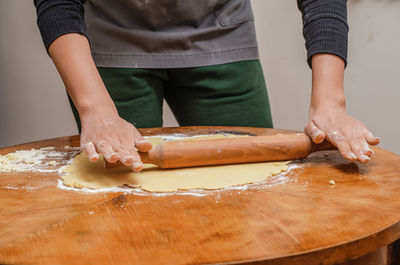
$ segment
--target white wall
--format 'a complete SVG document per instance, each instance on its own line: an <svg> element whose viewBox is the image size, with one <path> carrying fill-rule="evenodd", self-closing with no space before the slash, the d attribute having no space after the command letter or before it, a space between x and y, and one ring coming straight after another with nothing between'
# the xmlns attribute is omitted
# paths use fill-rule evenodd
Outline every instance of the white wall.
<svg viewBox="0 0 400 265"><path fill-rule="evenodd" d="M55 68L47 55L42 43L40 35L36 25L36 15L32 0L0 0L0 130L0 146L4 146L46 138L76 134L76 129L71 112L68 105L64 88Z"/></svg>
<svg viewBox="0 0 400 265"><path fill-rule="evenodd" d="M400 154L400 142L397 138L400 131L399 115L400 109L400 0L348 0L350 33L349 38L349 61L345 78L345 87L348 112L366 123L372 132L378 136L382 137L382 147ZM272 104L272 111L276 128L302 129L307 117L311 83L311 74L305 62L306 54L301 33L301 20L293 0L252 0L255 13L262 61Z"/></svg>
<svg viewBox="0 0 400 265"><path fill-rule="evenodd" d="M67 101L64 87L43 47L36 24L34 7L31 0L0 0L0 147L41 139L76 134L77 130ZM400 128L397 116L400 112L399 104L400 92L400 0L350 0L349 5L350 40L349 57L349 65L347 70L345 87L349 112L366 123L373 132L384 139L381 146L394 152L400 153L400 142L396 138ZM305 62L304 40L301 34L301 17L294 0L253 0L261 56L270 96L275 126L277 128L302 129L307 117L308 105L311 83L311 74ZM165 125L170 126L176 124L168 111L165 116Z"/></svg>

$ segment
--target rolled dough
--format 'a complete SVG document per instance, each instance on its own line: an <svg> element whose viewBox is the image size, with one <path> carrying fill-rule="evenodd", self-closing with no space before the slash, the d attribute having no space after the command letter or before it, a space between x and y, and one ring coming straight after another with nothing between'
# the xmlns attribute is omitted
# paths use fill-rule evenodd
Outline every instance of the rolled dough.
<svg viewBox="0 0 400 265"><path fill-rule="evenodd" d="M161 169L154 165L146 164L143 171L139 173L133 173L129 167L124 167L112 169L105 169L103 160L101 159L96 163L91 163L84 154L80 154L74 158L72 163L63 170L64 173L62 177L64 184L71 187L96 189L105 188L120 187L126 185L133 187L138 187L151 192L172 192L178 190L199 189L219 189L229 187L264 181L269 177L280 173L288 168L288 161L282 162L255 163L191 168L177 169ZM147 139L152 142L154 146L162 142L162 138L152 137ZM210 140L210 137L205 138Z"/></svg>

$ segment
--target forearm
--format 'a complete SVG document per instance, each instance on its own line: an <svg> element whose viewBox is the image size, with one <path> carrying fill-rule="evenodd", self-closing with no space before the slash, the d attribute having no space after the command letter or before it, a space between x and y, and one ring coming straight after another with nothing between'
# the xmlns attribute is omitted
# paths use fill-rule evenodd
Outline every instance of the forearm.
<svg viewBox="0 0 400 265"><path fill-rule="evenodd" d="M345 99L343 85L345 62L339 57L334 55L328 54L317 54L312 57L312 95L310 105L310 110L320 107L321 104L333 104L339 107L345 108Z"/></svg>
<svg viewBox="0 0 400 265"><path fill-rule="evenodd" d="M61 76L68 92L72 99L82 120L86 115L96 113L104 117L117 114L117 111L113 102L109 95L93 61L90 51L90 47L87 38L79 34L71 33L58 38L49 46L49 53Z"/></svg>

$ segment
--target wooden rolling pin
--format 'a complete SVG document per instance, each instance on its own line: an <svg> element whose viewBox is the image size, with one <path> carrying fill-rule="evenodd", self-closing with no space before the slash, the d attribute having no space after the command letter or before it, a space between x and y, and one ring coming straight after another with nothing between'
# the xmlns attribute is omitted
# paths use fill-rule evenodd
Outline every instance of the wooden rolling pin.
<svg viewBox="0 0 400 265"><path fill-rule="evenodd" d="M143 163L155 164L161 168L177 168L201 166L257 162L280 161L306 158L309 154L318 151L337 149L328 142L320 144L314 144L308 136L303 133L294 133L292 134L286 134L244 137L231 137L224 139L190 140L182 141L164 142L155 147L147 153L139 153ZM106 168L113 168L122 166L121 162L113 163L106 162Z"/></svg>

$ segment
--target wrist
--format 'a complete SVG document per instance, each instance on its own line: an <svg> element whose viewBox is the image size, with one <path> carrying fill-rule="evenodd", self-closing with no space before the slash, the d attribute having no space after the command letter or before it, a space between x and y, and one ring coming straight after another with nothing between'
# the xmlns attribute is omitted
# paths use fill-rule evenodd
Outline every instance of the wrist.
<svg viewBox="0 0 400 265"><path fill-rule="evenodd" d="M323 106L336 106L336 107L345 109L346 105L346 101L343 88L335 88L329 89L323 88L325 89L321 89L314 87L313 86L310 107L314 109Z"/></svg>
<svg viewBox="0 0 400 265"><path fill-rule="evenodd" d="M110 100L112 102L106 101L108 100L99 101L95 101L85 102L81 102L77 108L82 124L86 121L102 121L113 120L119 117L117 110L113 102Z"/></svg>
<svg viewBox="0 0 400 265"><path fill-rule="evenodd" d="M317 109L322 107L329 106L341 109L345 109L345 99L343 86L344 72L344 63L342 59L334 55L326 54L313 55L312 62L313 67L312 74L312 94L310 106L310 109Z"/></svg>
<svg viewBox="0 0 400 265"><path fill-rule="evenodd" d="M333 96L325 97L312 97L312 99L310 103L310 114L312 115L315 111L319 109L323 109L327 111L333 111L331 110L340 111L346 111L346 101L344 96L334 95Z"/></svg>

